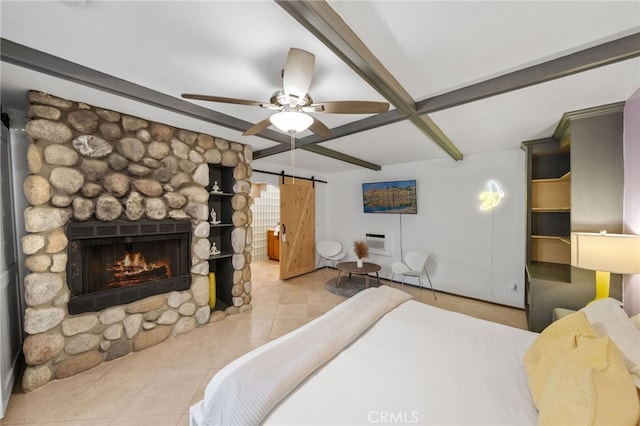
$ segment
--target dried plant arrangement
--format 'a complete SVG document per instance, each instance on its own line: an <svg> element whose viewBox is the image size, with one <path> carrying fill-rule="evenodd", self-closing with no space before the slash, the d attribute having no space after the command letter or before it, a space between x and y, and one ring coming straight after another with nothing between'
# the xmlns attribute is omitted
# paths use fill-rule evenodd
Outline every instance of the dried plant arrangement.
<svg viewBox="0 0 640 426"><path fill-rule="evenodd" d="M360 259L368 257L368 247L364 241L360 240L356 240L353 244L355 255Z"/></svg>

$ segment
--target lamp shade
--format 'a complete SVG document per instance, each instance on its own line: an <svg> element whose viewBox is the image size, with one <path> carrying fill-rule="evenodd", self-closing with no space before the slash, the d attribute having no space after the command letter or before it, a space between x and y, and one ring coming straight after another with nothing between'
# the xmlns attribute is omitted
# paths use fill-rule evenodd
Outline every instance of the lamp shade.
<svg viewBox="0 0 640 426"><path fill-rule="evenodd" d="M300 132L306 130L313 123L314 119L310 116L304 113L296 111L283 111L275 114L270 117L271 123L284 132Z"/></svg>
<svg viewBox="0 0 640 426"><path fill-rule="evenodd" d="M640 235L624 234L592 233L575 232L571 234L571 265L580 268L598 271L603 271L621 274L635 274L640 273Z"/></svg>

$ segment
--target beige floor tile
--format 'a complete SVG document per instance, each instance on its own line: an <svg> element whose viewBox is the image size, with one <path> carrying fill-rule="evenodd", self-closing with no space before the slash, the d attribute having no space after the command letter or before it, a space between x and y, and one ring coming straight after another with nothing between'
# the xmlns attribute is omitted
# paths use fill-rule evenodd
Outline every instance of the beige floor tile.
<svg viewBox="0 0 640 426"><path fill-rule="evenodd" d="M211 366L224 347L226 340L222 341L218 341L214 336L202 336L201 340L189 340L164 363L159 371L174 370L187 370L191 369L204 370L208 370Z"/></svg>
<svg viewBox="0 0 640 426"><path fill-rule="evenodd" d="M252 304L266 304L277 305L280 300L280 293L276 291L268 293L256 294L252 291Z"/></svg>
<svg viewBox="0 0 640 426"><path fill-rule="evenodd" d="M308 312L308 306L305 302L305 304L289 304L279 305L276 314L275 318L276 320L284 318L307 318Z"/></svg>
<svg viewBox="0 0 640 426"><path fill-rule="evenodd" d="M146 372L131 372L116 374L108 374L97 380L89 387L62 405L52 413L51 417L66 421L71 421L112 418L117 416L137 393L143 389L153 376L153 373Z"/></svg>
<svg viewBox="0 0 640 426"><path fill-rule="evenodd" d="M266 339L269 335L273 323L273 319L255 319L249 316L239 323L235 330L234 338L261 339Z"/></svg>
<svg viewBox="0 0 640 426"><path fill-rule="evenodd" d="M89 419L85 420L51 421L44 424L50 426L105 426L111 423L112 419L108 418L104 419Z"/></svg>
<svg viewBox="0 0 640 426"><path fill-rule="evenodd" d="M145 387L139 392L121 412L118 417L126 418L131 417L144 417L148 415L155 415L159 416L172 415L180 415L188 408L189 404L200 385L203 377L208 370L176 370L172 371L161 371L155 374Z"/></svg>
<svg viewBox="0 0 640 426"><path fill-rule="evenodd" d="M52 414L61 406L72 400L91 386L103 376L90 374L85 372L69 378L60 380L56 380L39 389L29 393L14 392L11 397L3 420L3 424L37 423L46 421L51 419Z"/></svg>
<svg viewBox="0 0 640 426"><path fill-rule="evenodd" d="M251 350L256 348L269 341L265 338L263 339L230 339L225 346L214 362L211 368L222 368L235 359Z"/></svg>
<svg viewBox="0 0 640 426"><path fill-rule="evenodd" d="M261 304L263 303L258 304L254 301L252 309L248 314L250 318L255 319L266 319L271 320L275 317L278 306L278 304Z"/></svg>
<svg viewBox="0 0 640 426"><path fill-rule="evenodd" d="M287 293L286 292L282 293L279 299L279 305L290 304L305 304L308 302L307 297L307 293L302 291L295 291L297 292Z"/></svg>
<svg viewBox="0 0 640 426"><path fill-rule="evenodd" d="M215 374L222 369L216 368L211 368L204 377L199 387L193 397L189 405L190 406L198 402L204 398L204 393L207 386Z"/></svg>
<svg viewBox="0 0 640 426"><path fill-rule="evenodd" d="M182 415L164 415L160 416L149 415L142 417L118 417L112 420L110 424L112 426L171 426L180 425ZM188 417L187 419L187 426L188 424Z"/></svg>
<svg viewBox="0 0 640 426"><path fill-rule="evenodd" d="M188 413L185 413L180 419L177 425L178 426L189 426L189 417Z"/></svg>

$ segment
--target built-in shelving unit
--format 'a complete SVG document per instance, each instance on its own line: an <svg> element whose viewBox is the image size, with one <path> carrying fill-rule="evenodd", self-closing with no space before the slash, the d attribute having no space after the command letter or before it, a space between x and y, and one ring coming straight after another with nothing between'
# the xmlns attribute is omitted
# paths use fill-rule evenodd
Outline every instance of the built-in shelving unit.
<svg viewBox="0 0 640 426"><path fill-rule="evenodd" d="M570 234L571 174L570 170L557 178L546 178L532 179L531 184L531 262L543 262L564 264L568 265L570 261Z"/></svg>
<svg viewBox="0 0 640 426"><path fill-rule="evenodd" d="M527 260L525 279L525 310L530 330L541 331L551 320L551 310L555 307L540 301L548 289L561 292L567 290L563 286L571 283L571 247L570 243L571 223L571 204L572 176L570 168L570 140L562 144L555 139L524 142L523 147L528 155ZM546 314L549 310L548 319Z"/></svg>
<svg viewBox="0 0 640 426"><path fill-rule="evenodd" d="M569 155L567 151L557 153L546 153L542 155L533 155L532 164L529 237L530 241L530 263L540 262L566 265L570 265L571 197L571 176Z"/></svg>
<svg viewBox="0 0 640 426"><path fill-rule="evenodd" d="M210 227L209 241L218 249L219 253L209 255L209 271L215 273L216 281L216 295L217 301L213 310L224 309L228 306L232 306L233 266L232 262L233 250L231 242L231 234L234 229L232 199L234 195L233 189L235 182L233 175L233 168L216 165L209 165L210 183L208 188L209 193ZM217 224L213 222L212 210L215 211Z"/></svg>
<svg viewBox="0 0 640 426"><path fill-rule="evenodd" d="M564 113L551 137L523 142L522 147L526 154L527 186L527 217L525 285L525 297L524 304L529 330L540 332L552 322L554 308L577 310L592 300L595 294L595 272L571 266L571 255L570 234L577 231L596 232L604 228L611 232L620 232L622 228L622 212L623 160L622 151L624 102ZM614 279L612 274L611 297L621 298L621 277Z"/></svg>

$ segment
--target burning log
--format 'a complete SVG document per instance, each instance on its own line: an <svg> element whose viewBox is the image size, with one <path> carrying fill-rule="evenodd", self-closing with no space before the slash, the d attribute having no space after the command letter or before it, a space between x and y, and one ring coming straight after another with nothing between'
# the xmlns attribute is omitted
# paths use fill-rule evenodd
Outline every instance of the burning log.
<svg viewBox="0 0 640 426"><path fill-rule="evenodd" d="M115 287L122 287L135 284L167 278L171 276L169 266L165 262L159 263L151 262L147 263L141 253L134 253L132 257L131 253L126 253L123 259L117 262L113 265L108 266L107 270L114 271L113 276L113 280L107 286L108 288Z"/></svg>

